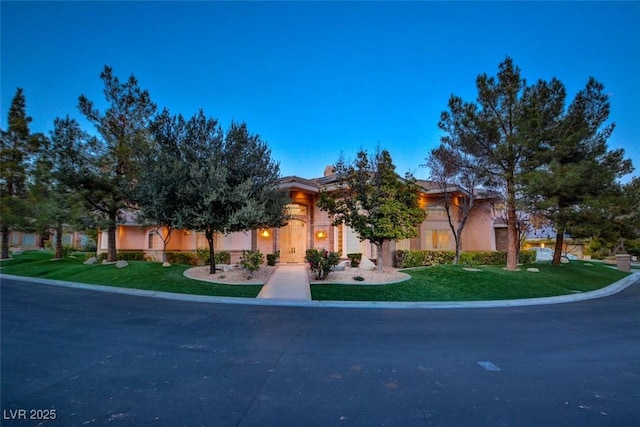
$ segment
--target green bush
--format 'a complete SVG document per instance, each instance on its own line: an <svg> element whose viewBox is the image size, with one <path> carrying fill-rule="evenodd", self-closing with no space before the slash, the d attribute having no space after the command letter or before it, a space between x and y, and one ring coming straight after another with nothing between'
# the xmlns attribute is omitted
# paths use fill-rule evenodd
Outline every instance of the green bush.
<svg viewBox="0 0 640 427"><path fill-rule="evenodd" d="M396 265L400 268L406 268L448 264L452 264L455 257L455 252L451 251L434 251L430 250L414 251L408 251L398 250L396 253ZM459 263L463 265L499 265L506 264L506 252L502 251L471 251L467 252L462 252ZM519 263L530 263L535 261L535 253L532 251L521 251Z"/></svg>
<svg viewBox="0 0 640 427"><path fill-rule="evenodd" d="M143 251L132 250L130 251L121 251L117 252L117 259L119 260L132 261L143 261L145 260L144 253Z"/></svg>
<svg viewBox="0 0 640 427"><path fill-rule="evenodd" d="M198 265L198 258L195 253L185 252L166 252L166 261L170 263L170 264L174 264L193 265L193 266Z"/></svg>
<svg viewBox="0 0 640 427"><path fill-rule="evenodd" d="M196 257L199 265L208 265L210 261L209 250L210 249L202 247L204 248L196 248ZM229 252L222 251L214 253L215 263L218 264L231 264L230 259L231 261L231 256Z"/></svg>
<svg viewBox="0 0 640 427"><path fill-rule="evenodd" d="M448 264L452 264L455 257L455 253L451 251L435 251L431 250L411 251L398 250L396 253L396 265L401 268L405 268Z"/></svg>
<svg viewBox="0 0 640 427"><path fill-rule="evenodd" d="M362 258L362 253L348 253L347 256L351 261L351 267L357 268L359 265Z"/></svg>
<svg viewBox="0 0 640 427"><path fill-rule="evenodd" d="M277 254L267 254L266 257L268 266L275 266L276 264Z"/></svg>
<svg viewBox="0 0 640 427"><path fill-rule="evenodd" d="M244 250L240 259L240 266L248 272L248 278L252 278L252 273L258 270L263 262L264 258L263 254L258 250L254 251L248 250Z"/></svg>
<svg viewBox="0 0 640 427"><path fill-rule="evenodd" d="M309 249L306 252L305 260L309 263L311 271L313 272L316 280L322 280L326 279L331 270L339 263L339 254L336 252L330 252L325 249L320 250L316 249Z"/></svg>

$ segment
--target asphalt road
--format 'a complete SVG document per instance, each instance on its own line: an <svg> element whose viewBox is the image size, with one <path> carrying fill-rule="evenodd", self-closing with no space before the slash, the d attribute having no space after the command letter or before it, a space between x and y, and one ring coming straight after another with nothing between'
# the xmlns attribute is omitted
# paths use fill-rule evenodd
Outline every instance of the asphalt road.
<svg viewBox="0 0 640 427"><path fill-rule="evenodd" d="M640 426L640 282L617 295L597 300L549 306L480 309L421 310L357 309L252 306L183 302L48 286L3 279L1 286L1 324L2 425L40 425L43 421L16 418L57 418L41 425L80 426L86 425L249 426L409 426L414 425L471 426Z"/></svg>

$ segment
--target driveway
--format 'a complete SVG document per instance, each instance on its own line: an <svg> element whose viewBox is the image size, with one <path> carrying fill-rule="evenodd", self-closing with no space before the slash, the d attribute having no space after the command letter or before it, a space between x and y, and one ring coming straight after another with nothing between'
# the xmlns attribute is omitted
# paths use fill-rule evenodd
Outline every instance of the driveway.
<svg viewBox="0 0 640 427"><path fill-rule="evenodd" d="M38 421L15 420L24 408L27 415L43 416L41 409L55 410L56 420L44 425L166 425L170 426L411 425L546 425L640 425L640 284L636 283L617 295L595 300L546 306L473 309L427 310L354 309L205 304L48 286L3 278L1 288L2 332L2 425L38 425Z"/></svg>

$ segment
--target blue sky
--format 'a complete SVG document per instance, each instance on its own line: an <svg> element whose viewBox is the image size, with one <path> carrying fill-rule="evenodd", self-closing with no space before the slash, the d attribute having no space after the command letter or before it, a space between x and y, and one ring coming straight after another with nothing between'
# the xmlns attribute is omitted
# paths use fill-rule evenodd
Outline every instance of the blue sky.
<svg viewBox="0 0 640 427"><path fill-rule="evenodd" d="M602 82L611 97L611 119L617 127L610 141L611 148L622 148L640 169L640 2L391 2L255 2L4 2L0 3L1 23L1 124L6 129L7 110L18 86L24 88L33 131L50 132L55 117L69 115L81 119L76 102L81 93L103 106L102 85L98 75L107 63L122 80L133 73L158 105L189 117L202 107L207 115L217 117L226 129L232 119L245 122L269 144L283 175L321 176L325 165L335 163L341 151L351 159L360 148L374 150L377 144L390 151L400 173L411 171L419 178L426 178L429 171L420 167L429 150L439 143L438 119L452 93L471 101L476 97L475 80L479 73L496 74L500 62L509 55L529 82L556 77L566 85L570 100L586 83L590 75Z"/></svg>

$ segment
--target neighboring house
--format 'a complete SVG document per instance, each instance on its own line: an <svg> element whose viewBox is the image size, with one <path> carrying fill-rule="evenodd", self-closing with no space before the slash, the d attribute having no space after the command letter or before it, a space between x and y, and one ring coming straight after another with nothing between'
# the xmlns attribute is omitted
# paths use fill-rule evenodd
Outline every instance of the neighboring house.
<svg viewBox="0 0 640 427"><path fill-rule="evenodd" d="M237 262L243 250L259 250L265 254L279 252L279 261L283 263L303 263L307 249L315 248L338 252L345 260L348 253L360 253L373 260L377 258L376 247L368 241L360 241L356 233L348 226L332 226L328 213L320 210L317 206L320 191L324 189L328 191L336 184L336 177L331 167L326 167L324 176L313 179L291 176L280 179L280 186L289 190L291 203L286 207L291 218L285 226L278 228L262 229L216 236L215 250L231 252L233 262ZM419 237L393 242L382 250L389 251L383 258L386 264L393 261L392 253L396 250L454 250L455 244L444 209L439 202L442 197L441 191L429 181L417 181L422 189L419 195L419 204L427 211L427 218L419 228ZM118 251L143 250L151 259L160 260L163 247L162 240L154 231L155 227L141 227L132 215L127 215L118 227L116 244ZM472 213L463 233L463 250L496 250L496 238L490 200L481 198L481 207ZM204 234L187 230L175 230L167 246L167 251L194 251L198 248L207 248L208 244ZM98 253L107 251L107 231L98 234ZM464 190L457 189L458 197L464 197Z"/></svg>
<svg viewBox="0 0 640 427"><path fill-rule="evenodd" d="M40 249L47 247L48 245L55 244L55 232L43 235L38 233L15 231L10 231L9 244L10 248L19 248L23 250ZM62 243L73 247L77 249L81 249L91 242L90 238L82 233L78 232L71 232L67 233L63 233Z"/></svg>

